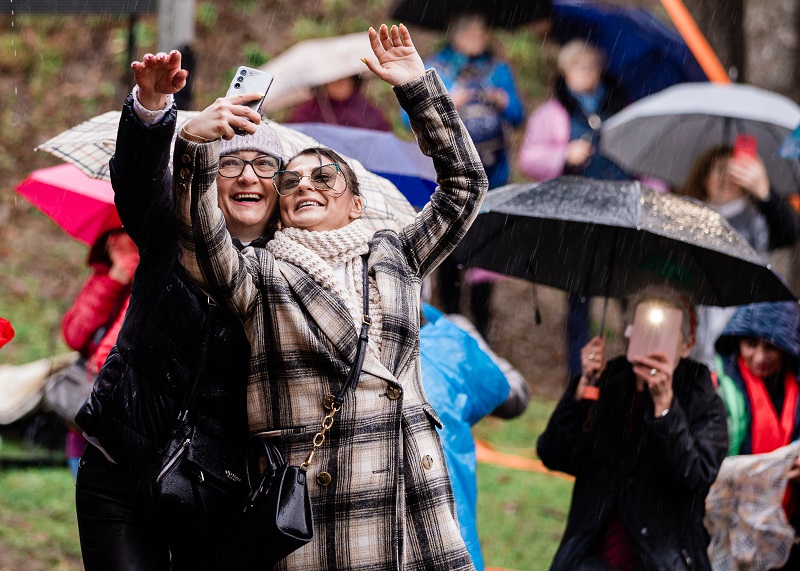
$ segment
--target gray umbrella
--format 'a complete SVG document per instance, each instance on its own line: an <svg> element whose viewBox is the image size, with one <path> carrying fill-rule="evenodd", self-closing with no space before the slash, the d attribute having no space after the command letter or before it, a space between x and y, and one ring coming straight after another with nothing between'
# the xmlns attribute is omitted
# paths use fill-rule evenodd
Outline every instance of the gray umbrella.
<svg viewBox="0 0 800 571"><path fill-rule="evenodd" d="M589 296L624 297L649 284L673 285L688 291L696 304L728 306L760 301L795 300L794 296L782 279L716 212L691 199L656 192L636 182L614 182L574 177L561 177L542 183L513 184L492 191L486 199L472 228L457 249L456 257L467 265L483 268Z"/></svg>
<svg viewBox="0 0 800 571"><path fill-rule="evenodd" d="M800 107L786 97L748 85L703 83L688 83L674 86L639 100L609 119L602 127L600 142L600 153L612 160L630 173L657 177L677 186L682 184L697 157L706 149L718 145L732 145L736 134L745 133L756 136L759 155L765 163L771 180L777 192L787 194L800 191L800 163L782 160L776 152L781 143L800 122Z"/></svg>

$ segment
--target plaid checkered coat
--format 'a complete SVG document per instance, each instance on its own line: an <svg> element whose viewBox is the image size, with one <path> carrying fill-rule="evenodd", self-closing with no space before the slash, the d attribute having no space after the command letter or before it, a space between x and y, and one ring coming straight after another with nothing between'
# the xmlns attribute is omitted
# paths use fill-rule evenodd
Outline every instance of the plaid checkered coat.
<svg viewBox="0 0 800 571"><path fill-rule="evenodd" d="M308 470L315 520L315 539L279 564L278 569L318 571L328 569L449 571L474 568L458 531L450 484L436 427L442 425L422 389L419 355L419 303L421 282L459 242L476 216L488 183L477 153L437 73L429 70L422 78L394 88L400 103L409 113L421 149L434 159L440 187L415 221L400 232L380 231L372 237L368 259L369 273L380 291L383 319L381 358L368 350L357 388L349 392L330 433ZM176 145L176 199L184 267L208 292L242 318L252 346L248 407L251 431L273 440L290 464L303 462L324 415L323 398L339 391L354 360L358 333L344 302L324 289L295 264L276 260L268 250L247 248L241 254L231 247L221 212L216 205L217 143L198 145L179 139ZM318 477L323 471L330 475L329 483Z"/></svg>

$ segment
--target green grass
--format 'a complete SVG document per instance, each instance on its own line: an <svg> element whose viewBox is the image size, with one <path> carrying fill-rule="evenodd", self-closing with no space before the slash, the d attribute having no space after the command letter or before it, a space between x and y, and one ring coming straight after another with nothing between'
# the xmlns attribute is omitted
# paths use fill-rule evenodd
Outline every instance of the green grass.
<svg viewBox="0 0 800 571"><path fill-rule="evenodd" d="M4 556L20 562L34 560L38 568L60 570L80 569L80 551L74 503L74 483L70 473L65 467L21 470L0 470L0 543L3 547Z"/></svg>
<svg viewBox="0 0 800 571"><path fill-rule="evenodd" d="M516 470L484 464L478 464L478 528L487 568L498 567L520 571L536 571L548 569L563 530L572 486L570 482L551 475ZM67 468L21 469L0 469L0 549L13 561L35 560L43 569L80 570L80 552L74 504L74 484ZM524 415L510 422L487 417L474 429L475 436L490 442L495 448L530 458L535 457L535 439L542 430L553 407L553 402L534 399ZM38 452L7 441L0 441L0 458L28 457ZM9 564L0 557L0 570L16 568L2 566Z"/></svg>
<svg viewBox="0 0 800 571"><path fill-rule="evenodd" d="M566 519L573 483L551 475L517 470L485 464L478 464L478 529L486 566L525 571L547 570L559 543ZM487 417L474 427L473 433L476 437L487 441L496 449L528 458L535 458L535 443L556 403L533 398L525 414L518 418L510 421Z"/></svg>

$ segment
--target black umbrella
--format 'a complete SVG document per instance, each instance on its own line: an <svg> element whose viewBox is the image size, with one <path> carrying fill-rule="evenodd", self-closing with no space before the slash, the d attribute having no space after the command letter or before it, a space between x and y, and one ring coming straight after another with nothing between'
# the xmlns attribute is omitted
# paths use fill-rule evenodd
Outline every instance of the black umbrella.
<svg viewBox="0 0 800 571"><path fill-rule="evenodd" d="M624 297L646 285L659 283L679 287L691 293L694 302L706 305L726 306L765 301L796 299L785 282L716 212L695 201L679 196L659 193L636 182L614 182L574 177L561 177L542 183L511 184L490 192L474 224L456 251L456 258L468 266L484 268L588 296Z"/></svg>
<svg viewBox="0 0 800 571"><path fill-rule="evenodd" d="M392 18L405 24L413 24L436 30L446 30L450 19L455 15L461 13L477 13L485 15L490 26L510 29L531 22L550 18L552 11L551 0L398 0L392 13Z"/></svg>

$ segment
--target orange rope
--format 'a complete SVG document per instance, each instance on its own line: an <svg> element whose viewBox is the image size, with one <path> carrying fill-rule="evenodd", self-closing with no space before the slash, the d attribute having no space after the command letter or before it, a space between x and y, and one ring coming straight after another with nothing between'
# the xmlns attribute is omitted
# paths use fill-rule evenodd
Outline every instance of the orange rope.
<svg viewBox="0 0 800 571"><path fill-rule="evenodd" d="M682 0L660 0L663 6L705 73L711 82L729 84L731 81L721 62L685 6Z"/></svg>
<svg viewBox="0 0 800 571"><path fill-rule="evenodd" d="M511 454L501 452L496 450L488 443L477 438L475 439L477 458L479 462L512 469L534 472L551 475L569 482L574 481L574 477L568 475L560 472L551 471L544 466L541 460L521 457Z"/></svg>

